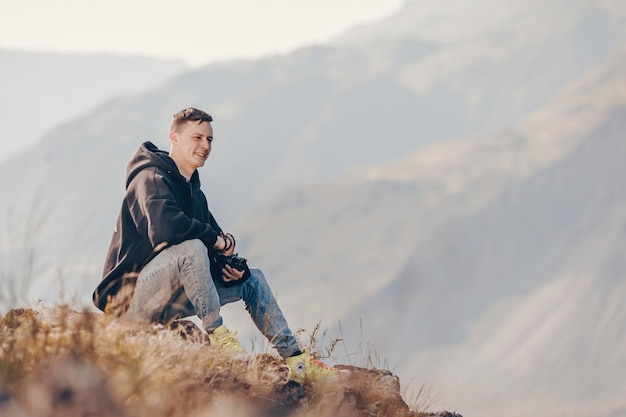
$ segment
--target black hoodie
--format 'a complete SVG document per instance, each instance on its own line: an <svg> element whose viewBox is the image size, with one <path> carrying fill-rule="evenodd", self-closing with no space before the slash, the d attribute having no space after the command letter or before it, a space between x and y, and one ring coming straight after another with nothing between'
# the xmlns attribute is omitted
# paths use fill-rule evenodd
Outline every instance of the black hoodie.
<svg viewBox="0 0 626 417"><path fill-rule="evenodd" d="M103 279L93 294L93 301L98 308L104 311L109 297L114 295L120 290L125 274L140 271L143 266L166 247L196 238L201 240L208 249L213 247L221 230L208 208L206 197L200 189L199 173L195 170L189 182L181 175L175 163L165 151L160 150L150 142L144 142L128 165L127 171L126 192L105 261Z"/></svg>

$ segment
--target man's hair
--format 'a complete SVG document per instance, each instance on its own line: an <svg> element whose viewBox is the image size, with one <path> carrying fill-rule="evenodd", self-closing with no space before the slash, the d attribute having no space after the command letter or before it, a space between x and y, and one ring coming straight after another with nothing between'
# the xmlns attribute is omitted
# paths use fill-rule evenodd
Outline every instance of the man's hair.
<svg viewBox="0 0 626 417"><path fill-rule="evenodd" d="M191 121L197 121L198 123L205 122L210 122L213 120L211 115L201 110L191 107L189 107L182 110L174 115L170 130L178 132L181 126L183 126L186 122Z"/></svg>

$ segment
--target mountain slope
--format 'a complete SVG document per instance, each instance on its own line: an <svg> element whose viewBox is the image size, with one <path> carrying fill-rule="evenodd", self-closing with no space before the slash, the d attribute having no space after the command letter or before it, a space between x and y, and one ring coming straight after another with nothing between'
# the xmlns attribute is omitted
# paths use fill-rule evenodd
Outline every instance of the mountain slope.
<svg viewBox="0 0 626 417"><path fill-rule="evenodd" d="M616 110L565 160L504 193L501 198L475 216L456 221L431 236L435 243L454 232L455 238L444 253L462 254L451 258L425 251L421 263L415 262L406 271L405 282L425 270L431 272L430 280L443 282L447 292L413 288L409 293L426 293L424 298L410 299L402 332L411 336L405 345L395 346L398 356L409 355L430 339L462 347L437 365L426 355L414 368L431 375L445 374L449 379L442 386L464 385L456 394L464 397L465 405L486 415L488 406L504 408L514 401L521 403L517 415L527 415L533 409L559 411L562 404L585 406L589 411L600 404L604 407L624 406L622 394L625 388L621 375L626 367L626 357L622 348L626 311L621 301L625 291L622 266L626 260L619 249L623 245L626 201L619 196L626 177L622 162L625 150L622 133L625 126L626 105ZM444 264L458 264L456 274L428 266ZM485 389L500 380L504 388L494 392ZM481 336L473 336L471 330L476 327L483 329ZM422 327L426 315L437 320ZM496 304L498 313L486 314ZM456 338L445 340L451 329ZM449 361L460 362L455 370ZM388 308L399 302L396 296Z"/></svg>
<svg viewBox="0 0 626 417"><path fill-rule="evenodd" d="M290 191L250 218L242 228L251 231L245 242L249 258L267 267L275 288L280 288L283 310L297 324L319 317L331 323L340 318L345 340L363 339L367 346L386 357L406 381L413 377L433 381L447 392L448 407L486 415L552 415L567 405L572 415L584 415L595 408L594 415L607 415L625 405L620 394L626 389L620 376L626 367L623 343L625 309L623 305L623 247L626 201L623 197L626 113L626 51L620 51L511 132L429 146L399 161L357 172L339 181ZM304 293L307 299L324 300L317 303L301 303ZM352 343L346 350L353 353L360 349ZM267 236L274 236L273 245L267 245Z"/></svg>
<svg viewBox="0 0 626 417"><path fill-rule="evenodd" d="M0 157L0 164L11 156L32 146L48 131L72 119L83 116L96 106L119 95L130 95L157 87L161 83L171 77L188 69L182 61L171 61L140 57L120 57L103 55L83 56L0 50L0 89L3 93L0 97L0 121L4 129L2 141L4 152Z"/></svg>
<svg viewBox="0 0 626 417"><path fill-rule="evenodd" d="M474 110L489 106L489 117L480 121L490 131L509 126L533 109L546 104L553 94L573 79L604 59L625 40L626 9L617 1L574 2L559 0L547 3L538 0L524 1L513 1L478 0L469 2L450 0L439 2L408 1L404 9L386 19L354 30L337 40L336 44L367 48L374 55L402 42L424 43L437 46L423 59L412 61L398 72L398 79L412 90L427 96L431 91L442 90L454 96L464 111L457 116L465 116L468 122L478 115ZM454 117L456 123L464 118Z"/></svg>

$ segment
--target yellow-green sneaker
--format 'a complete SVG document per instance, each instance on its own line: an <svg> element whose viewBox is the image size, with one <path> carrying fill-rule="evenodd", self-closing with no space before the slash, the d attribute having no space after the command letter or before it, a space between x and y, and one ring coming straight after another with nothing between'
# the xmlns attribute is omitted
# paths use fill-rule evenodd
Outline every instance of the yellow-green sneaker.
<svg viewBox="0 0 626 417"><path fill-rule="evenodd" d="M228 352L236 354L241 353L247 353L245 349L241 345L236 338L236 332L230 332L223 323L211 333L208 335L211 346L225 352Z"/></svg>
<svg viewBox="0 0 626 417"><path fill-rule="evenodd" d="M327 365L316 359L306 350L299 355L286 358L285 361L289 368L289 379L302 383L333 376L339 376L340 371L337 369Z"/></svg>

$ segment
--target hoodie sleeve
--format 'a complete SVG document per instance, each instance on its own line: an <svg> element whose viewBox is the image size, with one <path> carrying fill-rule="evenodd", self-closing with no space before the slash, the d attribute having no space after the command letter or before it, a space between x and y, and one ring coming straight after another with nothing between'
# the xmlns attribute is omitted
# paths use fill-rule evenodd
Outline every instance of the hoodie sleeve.
<svg viewBox="0 0 626 417"><path fill-rule="evenodd" d="M127 193L129 208L138 231L142 235L147 236L153 248L161 244L174 245L190 239L200 239L208 248L212 248L219 233L212 225L187 216L177 201L172 180L157 169L144 169L136 175L129 185Z"/></svg>

